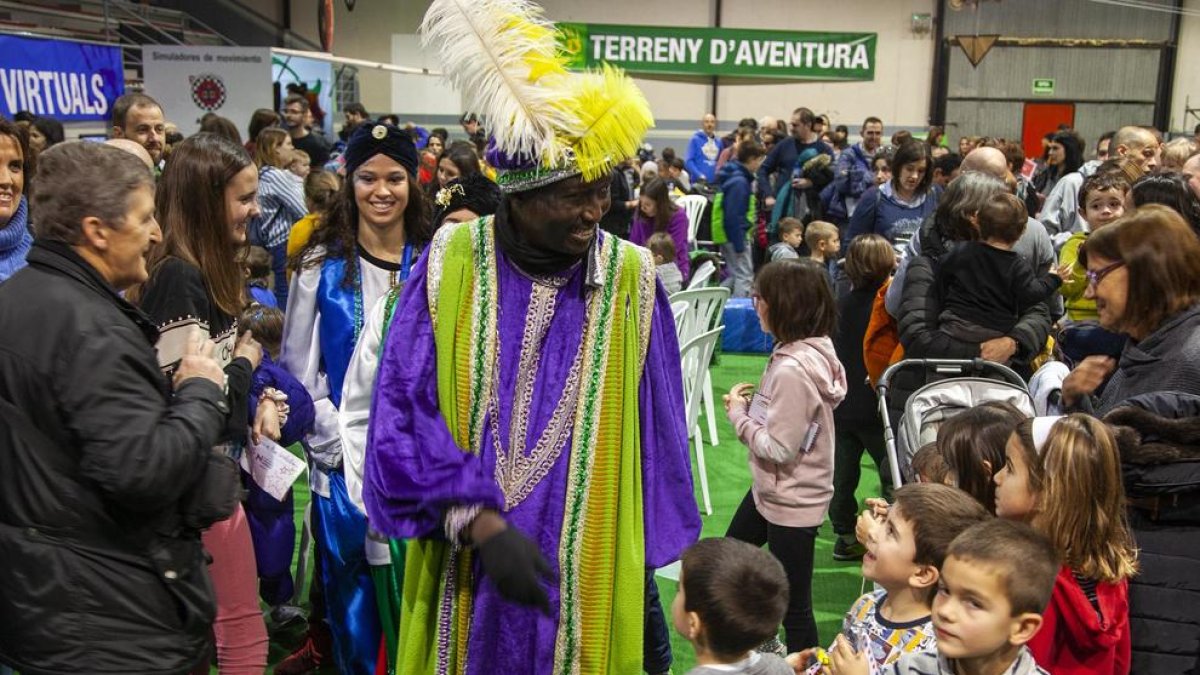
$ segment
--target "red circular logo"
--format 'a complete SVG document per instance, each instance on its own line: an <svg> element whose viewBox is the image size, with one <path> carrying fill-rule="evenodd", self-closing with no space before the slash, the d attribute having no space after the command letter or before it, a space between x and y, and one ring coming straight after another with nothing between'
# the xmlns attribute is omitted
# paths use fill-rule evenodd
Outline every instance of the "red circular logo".
<svg viewBox="0 0 1200 675"><path fill-rule="evenodd" d="M214 74L204 74L197 76L189 76L191 87L192 98L195 104L200 108L207 111L213 111L219 109L224 103L226 99L226 87L220 77Z"/></svg>

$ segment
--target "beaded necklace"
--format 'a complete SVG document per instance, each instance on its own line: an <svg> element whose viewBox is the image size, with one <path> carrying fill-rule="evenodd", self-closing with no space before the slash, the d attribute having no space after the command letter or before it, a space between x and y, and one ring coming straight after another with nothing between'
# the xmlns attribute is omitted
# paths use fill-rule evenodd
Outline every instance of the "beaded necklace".
<svg viewBox="0 0 1200 675"><path fill-rule="evenodd" d="M354 341L356 345L364 324L363 277L361 256L356 255L356 269L354 293ZM393 289L405 283L408 279L412 263L414 248L411 243L406 243L403 250L399 272L393 272L391 285Z"/></svg>

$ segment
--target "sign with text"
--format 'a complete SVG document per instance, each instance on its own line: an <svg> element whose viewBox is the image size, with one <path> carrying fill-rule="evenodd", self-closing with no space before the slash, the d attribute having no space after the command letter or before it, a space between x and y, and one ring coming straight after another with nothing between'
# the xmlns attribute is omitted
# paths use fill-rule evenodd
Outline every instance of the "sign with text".
<svg viewBox="0 0 1200 675"><path fill-rule="evenodd" d="M715 28L689 28L567 23L558 23L560 37L571 68L584 68L606 63L621 67L630 72L681 75L863 81L874 80L876 33L830 33Z"/></svg>
<svg viewBox="0 0 1200 675"><path fill-rule="evenodd" d="M1034 79L1032 82L1032 90L1033 94L1037 94L1050 95L1054 94L1055 88L1055 79Z"/></svg>
<svg viewBox="0 0 1200 675"><path fill-rule="evenodd" d="M9 119L18 111L24 110L61 121L83 121L106 120L110 117L112 104L124 91L124 77L122 55L119 47L0 35L0 114Z"/></svg>
<svg viewBox="0 0 1200 675"><path fill-rule="evenodd" d="M148 45L143 47L143 74L145 93L155 98L164 106L167 120L176 124L185 137L198 131L200 119L209 112L228 118L244 133L255 108L273 109L271 50L264 47L186 46Z"/></svg>

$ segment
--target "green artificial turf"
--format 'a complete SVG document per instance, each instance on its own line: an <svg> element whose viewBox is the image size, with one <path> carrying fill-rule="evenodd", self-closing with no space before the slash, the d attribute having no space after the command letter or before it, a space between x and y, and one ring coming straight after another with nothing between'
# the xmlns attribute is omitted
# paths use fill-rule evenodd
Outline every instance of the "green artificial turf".
<svg viewBox="0 0 1200 675"><path fill-rule="evenodd" d="M763 355L722 354L711 370L716 402L719 445L707 446L707 423L700 418L706 441L705 452L713 512L711 516L702 516L702 537L721 537L750 485L750 478L745 448L737 439L721 408L721 395L738 382L758 382L766 361ZM863 586L859 563L837 563L831 558L834 536L827 520L820 530L816 545L813 596L815 615L822 645L829 643L840 628L842 617L860 593ZM302 639L305 627L299 626L291 630L271 632L269 663L273 665L286 656ZM681 675L694 666L695 660L691 644L672 628L673 672ZM879 494L878 476L869 458L864 455L863 476L859 489L860 500ZM294 487L296 511L298 553L303 514L309 499L307 479L303 476ZM664 609L670 624L670 606L676 592L675 581L660 575L657 580ZM693 470L697 504L701 504L699 480L696 476L693 455ZM332 665L321 673L336 672Z"/></svg>
<svg viewBox="0 0 1200 675"><path fill-rule="evenodd" d="M707 422L700 418L706 444L704 449L713 513L710 517L702 515L702 537L721 537L751 484L746 449L737 438L721 407L721 396L735 384L742 382L758 383L766 362L765 355L722 354L711 370L717 414L718 446L708 446ZM840 629L843 616L863 590L859 563L840 563L831 559L835 536L827 519L816 541L813 587L814 612L822 646L828 644ZM695 665L692 645L672 628L673 673L681 675ZM865 454L859 493L860 501L879 493L878 476L873 463ZM670 606L676 592L676 583L659 575L657 580L664 608L670 624ZM693 453L693 471L697 503L701 505L700 486Z"/></svg>

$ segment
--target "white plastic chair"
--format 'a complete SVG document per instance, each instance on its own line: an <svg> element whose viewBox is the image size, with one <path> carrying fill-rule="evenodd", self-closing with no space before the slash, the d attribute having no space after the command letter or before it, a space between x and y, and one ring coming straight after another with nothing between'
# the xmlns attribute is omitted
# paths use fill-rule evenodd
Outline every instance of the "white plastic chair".
<svg viewBox="0 0 1200 675"><path fill-rule="evenodd" d="M671 303L672 310L676 328L677 338L680 336L680 328L684 325L685 313L691 308L691 304L686 300L679 300Z"/></svg>
<svg viewBox="0 0 1200 675"><path fill-rule="evenodd" d="M705 384L708 380L709 366L716 343L723 329L717 328L701 334L686 342L681 349L681 362L684 384L685 416L689 431L689 436L695 440L694 446L704 508L706 515L713 515L705 463L703 436L697 424L701 400L704 396Z"/></svg>
<svg viewBox="0 0 1200 675"><path fill-rule="evenodd" d="M680 343L682 344L702 333L709 331L721 324L721 313L730 296L730 290L723 287L705 287L707 288L687 289L668 296L673 308L676 302L687 302L691 309L684 315L685 329L677 331L680 336Z"/></svg>
<svg viewBox="0 0 1200 675"><path fill-rule="evenodd" d="M692 307L684 314L681 325L677 324L677 334L680 344L684 344L698 335L723 325L723 309L730 296L729 289L720 287L683 290L669 297L672 303L687 300ZM719 442L717 432L715 399L712 389L711 379L706 370L703 401L705 417L709 433L710 444L715 445Z"/></svg>
<svg viewBox="0 0 1200 675"><path fill-rule="evenodd" d="M691 279L688 284L686 290L690 290L698 288L704 288L716 272L716 267L712 261L705 261L693 274Z"/></svg>
<svg viewBox="0 0 1200 675"><path fill-rule="evenodd" d="M704 196L698 195L687 195L680 198L675 202L677 206L684 209L688 219L688 245L694 251L697 247L696 238L704 210L708 204L708 200Z"/></svg>

